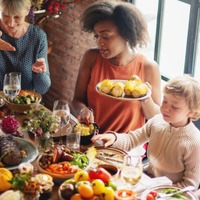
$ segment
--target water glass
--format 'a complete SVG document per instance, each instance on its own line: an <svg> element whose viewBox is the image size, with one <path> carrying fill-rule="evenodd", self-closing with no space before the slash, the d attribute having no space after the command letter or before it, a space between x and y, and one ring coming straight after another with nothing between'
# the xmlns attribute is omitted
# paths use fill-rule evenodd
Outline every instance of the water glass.
<svg viewBox="0 0 200 200"><path fill-rule="evenodd" d="M71 131L67 131L66 136L66 147L72 150L74 150L79 151L80 149L80 136L81 136L80 132L76 132L72 129L69 130Z"/></svg>

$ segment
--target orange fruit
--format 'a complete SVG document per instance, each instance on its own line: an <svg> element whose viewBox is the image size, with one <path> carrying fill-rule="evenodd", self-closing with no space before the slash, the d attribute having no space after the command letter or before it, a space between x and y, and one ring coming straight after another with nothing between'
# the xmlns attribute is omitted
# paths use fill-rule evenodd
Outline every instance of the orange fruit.
<svg viewBox="0 0 200 200"><path fill-rule="evenodd" d="M7 182L10 181L13 177L13 176L10 170L9 170L5 168L0 168L0 191L5 191L11 188L12 184L11 186L11 183Z"/></svg>
<svg viewBox="0 0 200 200"><path fill-rule="evenodd" d="M70 197L70 200L82 200L82 198L80 194L77 193L73 195Z"/></svg>
<svg viewBox="0 0 200 200"><path fill-rule="evenodd" d="M86 184L82 184L78 187L78 191L80 195L84 198L91 198L92 197L94 193L92 188L91 185Z"/></svg>

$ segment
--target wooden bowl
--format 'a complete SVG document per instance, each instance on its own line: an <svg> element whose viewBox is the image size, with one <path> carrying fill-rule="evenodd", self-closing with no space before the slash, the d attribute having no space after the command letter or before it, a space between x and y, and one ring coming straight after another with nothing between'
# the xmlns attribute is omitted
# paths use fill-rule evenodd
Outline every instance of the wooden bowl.
<svg viewBox="0 0 200 200"><path fill-rule="evenodd" d="M37 99L37 101L33 103L27 104L20 104L12 103L8 100L5 98L6 103L8 108L13 111L19 113L25 113L23 112L28 111L35 107L37 107L41 101L42 97L39 93L29 90L21 90L19 94L18 95L18 96L27 95L34 95Z"/></svg>

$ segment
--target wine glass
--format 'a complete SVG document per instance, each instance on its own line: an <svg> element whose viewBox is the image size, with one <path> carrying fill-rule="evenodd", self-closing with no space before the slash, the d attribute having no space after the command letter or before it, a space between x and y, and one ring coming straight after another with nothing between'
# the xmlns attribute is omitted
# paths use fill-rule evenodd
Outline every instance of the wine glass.
<svg viewBox="0 0 200 200"><path fill-rule="evenodd" d="M21 89L21 79L19 75L20 74L14 73L8 73L10 74L5 74L4 79L3 86L3 90L4 94L8 97L11 102L13 102L13 100L19 93Z"/></svg>
<svg viewBox="0 0 200 200"><path fill-rule="evenodd" d="M127 155L124 157L123 166L121 170L121 179L126 183L129 188L131 188L137 184L141 178L143 172L142 167L142 160L141 156L135 156Z"/></svg>
<svg viewBox="0 0 200 200"><path fill-rule="evenodd" d="M54 102L53 109L53 113L54 117L56 114L59 118L60 117L59 134L59 144L62 145L62 128L69 123L70 119L70 110L68 101L64 100L57 100Z"/></svg>
<svg viewBox="0 0 200 200"><path fill-rule="evenodd" d="M92 108L88 107L85 107L81 109L79 113L78 120L81 122L85 122L87 124L93 123L94 121L94 114Z"/></svg>

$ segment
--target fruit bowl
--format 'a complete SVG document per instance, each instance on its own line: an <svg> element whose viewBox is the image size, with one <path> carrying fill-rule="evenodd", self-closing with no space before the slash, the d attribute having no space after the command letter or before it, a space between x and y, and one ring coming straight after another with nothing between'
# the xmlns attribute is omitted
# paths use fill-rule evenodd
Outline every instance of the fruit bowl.
<svg viewBox="0 0 200 200"><path fill-rule="evenodd" d="M80 132L81 135L80 140L80 144L84 146L90 145L92 143L91 140L93 136L99 133L99 126L95 123L86 124L85 122L81 122L77 124L74 127L74 132Z"/></svg>
<svg viewBox="0 0 200 200"><path fill-rule="evenodd" d="M5 97L5 101L7 105L8 108L13 111L19 113L25 113L23 112L28 111L37 106L38 106L41 101L42 97L39 93L29 90L21 90L19 94L18 93L17 98L27 98L28 100L28 97L33 97L33 100L32 100L25 102L22 101L22 102L19 101L18 103L12 102Z"/></svg>

